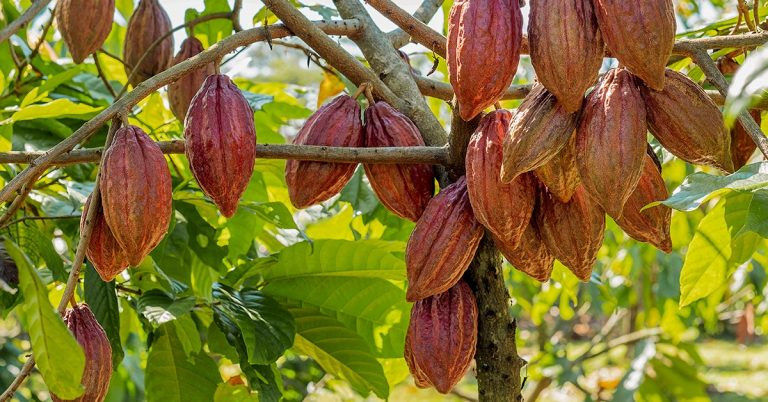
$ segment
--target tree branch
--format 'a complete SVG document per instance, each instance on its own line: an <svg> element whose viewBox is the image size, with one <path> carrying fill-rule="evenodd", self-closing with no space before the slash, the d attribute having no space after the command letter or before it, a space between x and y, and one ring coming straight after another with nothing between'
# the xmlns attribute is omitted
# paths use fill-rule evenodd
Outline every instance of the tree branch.
<svg viewBox="0 0 768 402"><path fill-rule="evenodd" d="M18 18L7 25L4 29L0 30L0 43L1 43L8 39L16 33L26 24L36 17L41 11L43 11L50 1L51 0L37 0Z"/></svg>
<svg viewBox="0 0 768 402"><path fill-rule="evenodd" d="M445 37L433 30L426 24L440 7L443 2L442 0L426 0L413 16L408 13L390 0L366 0L367 3L400 28L388 34L395 48L399 48L410 42L412 37L418 37L422 39L415 41L424 44L424 46L438 54L445 55L445 51L446 42ZM428 18L418 18L424 16Z"/></svg>

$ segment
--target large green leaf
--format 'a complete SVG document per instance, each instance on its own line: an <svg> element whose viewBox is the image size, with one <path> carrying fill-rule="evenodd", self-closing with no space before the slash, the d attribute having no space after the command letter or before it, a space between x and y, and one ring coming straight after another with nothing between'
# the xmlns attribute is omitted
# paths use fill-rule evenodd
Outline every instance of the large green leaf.
<svg viewBox="0 0 768 402"><path fill-rule="evenodd" d="M75 103L67 99L57 99L48 103L31 105L22 108L12 115L11 119L16 122L20 121L47 118L76 118L82 120L86 120L92 117L103 109L99 107L94 107L79 103Z"/></svg>
<svg viewBox="0 0 768 402"><path fill-rule="evenodd" d="M737 172L727 176L716 176L704 173L695 173L686 178L685 182L676 190L672 196L662 203L672 208L683 211L690 211L699 207L708 200L733 190L738 191L754 191L768 187L768 163L756 163L744 167Z"/></svg>
<svg viewBox="0 0 768 402"><path fill-rule="evenodd" d="M41 281L28 258L24 255L17 245L10 240L6 240L5 245L7 251L17 264L19 271L19 284L24 297L22 308L24 313L34 356L37 366L49 390L63 399L73 399L82 394L83 390L80 384L85 366L85 357L82 349L48 300L48 291Z"/></svg>
<svg viewBox="0 0 768 402"><path fill-rule="evenodd" d="M162 324L176 319L190 312L195 304L195 299L192 297L175 298L171 295L159 289L152 289L142 294L138 301L138 311L154 324Z"/></svg>
<svg viewBox="0 0 768 402"><path fill-rule="evenodd" d="M120 317L118 300L115 290L115 281L104 282L90 263L85 268L84 291L84 298L97 320L104 330L110 342L112 353L112 362L115 369L119 366L124 357L124 353L120 339Z"/></svg>

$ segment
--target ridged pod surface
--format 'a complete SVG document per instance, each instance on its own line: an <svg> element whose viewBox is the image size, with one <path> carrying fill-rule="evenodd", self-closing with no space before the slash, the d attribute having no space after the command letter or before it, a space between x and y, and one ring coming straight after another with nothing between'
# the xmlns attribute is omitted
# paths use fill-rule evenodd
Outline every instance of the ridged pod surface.
<svg viewBox="0 0 768 402"><path fill-rule="evenodd" d="M104 400L108 391L112 372L112 356L110 343L105 332L89 308L87 304L83 303L65 311L64 320L70 331L83 349L85 356L85 367L81 382L85 391L80 397L67 401L88 402L100 402ZM61 402L65 401L55 396L51 395L53 402Z"/></svg>
<svg viewBox="0 0 768 402"><path fill-rule="evenodd" d="M428 165L397 165L365 164L364 169L371 185L381 203L396 215L416 222L421 216L428 203L434 194L435 182L432 166ZM404 115L385 102L377 102L365 110L365 147L395 147L424 146L425 144L417 127Z"/></svg>
<svg viewBox="0 0 768 402"><path fill-rule="evenodd" d="M248 186L254 167L256 139L253 112L243 94L227 75L215 74L207 77L198 94L192 99L185 122L186 153L193 175L202 189L217 205L224 216L231 217L235 214L240 198Z"/></svg>
<svg viewBox="0 0 768 402"><path fill-rule="evenodd" d="M664 205L659 205L643 210L644 207L653 202L666 200L669 196L666 186L659 169L654 161L650 156L645 156L643 174L635 190L625 205L622 216L615 220L618 225L631 237L639 241L646 242L667 253L672 252L672 245L670 231L672 209Z"/></svg>
<svg viewBox="0 0 768 402"><path fill-rule="evenodd" d="M554 267L554 262L555 258L547 248L542 239L536 226L532 224L526 227L524 232L516 246L510 244L494 237L494 242L502 254L510 263L514 268L541 282L545 282L549 280Z"/></svg>
<svg viewBox="0 0 768 402"><path fill-rule="evenodd" d="M167 69L172 63L174 43L172 35L166 36L143 60L139 66L138 64L144 54L149 48L151 44L172 29L169 16L157 0L141 0L130 19L127 28L124 44L123 60L125 64L126 75L130 76L133 69L138 70L130 81L130 85L136 86L147 79Z"/></svg>
<svg viewBox="0 0 768 402"><path fill-rule="evenodd" d="M322 107L309 118L293 140L293 144L300 145L309 145L351 147L359 147L364 144L363 127L360 107L356 100L347 95L341 95ZM290 198L294 206L298 208L304 208L325 201L340 192L353 175L356 168L356 164L287 160L285 176Z"/></svg>
<svg viewBox="0 0 768 402"><path fill-rule="evenodd" d="M125 252L131 266L137 266L162 239L167 231L172 211L172 186L170 173L162 152L157 144L151 140L143 130L134 126L126 126L116 131L112 145L104 154L103 170L100 175L100 184L103 210L106 221L114 236Z"/></svg>
<svg viewBox="0 0 768 402"><path fill-rule="evenodd" d="M736 122L731 131L731 143L730 147L731 151L731 156L734 166L734 170L738 170L747 164L757 148L757 146L754 141L744 128L740 122ZM761 125L762 119L760 110L751 110L750 113L758 125Z"/></svg>
<svg viewBox="0 0 768 402"><path fill-rule="evenodd" d="M702 88L685 75L669 69L666 70L667 84L662 92L643 87L642 92L648 109L648 126L652 134L669 152L690 163L712 166L728 172L733 172L733 165L730 155L730 135L726 129L720 109Z"/></svg>
<svg viewBox="0 0 768 402"><path fill-rule="evenodd" d="M673 0L649 0L637 1L615 0L593 0L600 29L604 40L612 55L649 86L655 90L663 90L665 83L665 68L674 46L676 27Z"/></svg>
<svg viewBox="0 0 768 402"><path fill-rule="evenodd" d="M115 9L115 0L59 0L55 12L57 26L70 52L75 63L79 64L91 54L100 49L111 32Z"/></svg>
<svg viewBox="0 0 768 402"><path fill-rule="evenodd" d="M215 67L213 63L209 63L199 68L194 70L168 85L168 96L170 107L176 118L183 122L192 99L201 87L208 76L215 74ZM172 65L178 64L200 53L204 50L201 42L193 36L184 40L179 51L172 61Z"/></svg>
<svg viewBox="0 0 768 402"><path fill-rule="evenodd" d="M581 181L586 191L612 216L620 216L625 203L632 193L642 174L644 157L647 146L646 110L640 90L633 76L625 69L613 69L607 73L598 87L590 94L585 105L584 116L576 135L577 164Z"/></svg>
<svg viewBox="0 0 768 402"><path fill-rule="evenodd" d="M416 302L412 309L409 327L406 335L405 358L418 386L422 387L433 386L441 393L446 394L462 379L470 366L475 354L477 341L477 323L478 313L474 293L464 281L460 281L445 292Z"/></svg>
<svg viewBox="0 0 768 402"><path fill-rule="evenodd" d="M467 191L466 179L463 175L459 180L443 189L429 203L409 239L406 250L406 264L408 281L407 300L413 302L447 291L456 284L469 266L484 234L483 226L476 220Z"/></svg>
<svg viewBox="0 0 768 402"><path fill-rule="evenodd" d="M514 115L507 135L504 140L503 149L502 182L509 182L522 173L534 170L542 166L559 153L573 135L574 129L578 126L579 114L567 112L563 106L557 101L556 97L541 85L537 84L523 101Z"/></svg>
<svg viewBox="0 0 768 402"><path fill-rule="evenodd" d="M562 150L545 164L538 168L534 172L535 176L541 181L552 194L562 202L569 202L580 183L579 173L576 161L575 134L571 139Z"/></svg>
<svg viewBox="0 0 768 402"><path fill-rule="evenodd" d="M584 94L597 80L598 74L603 62L605 48L591 0L536 0L531 2L530 16L528 28L531 60L538 79L558 100L568 112L574 113L580 109L583 101Z"/></svg>
<svg viewBox="0 0 768 402"><path fill-rule="evenodd" d="M502 183L500 175L502 161L503 141L513 114L506 110L497 110L483 117L470 140L466 155L466 178L469 197L476 219L496 236L511 246L516 245L530 221L536 200L536 188L533 177L529 174L520 175L508 184Z"/></svg>
<svg viewBox="0 0 768 402"><path fill-rule="evenodd" d="M468 121L499 100L513 80L518 67L522 40L522 27L523 19L518 0L455 0L449 14L447 45L447 59L450 81L453 87L462 119Z"/></svg>
<svg viewBox="0 0 768 402"><path fill-rule="evenodd" d="M570 202L562 203L550 194L546 192L542 192L540 208L536 222L542 239L548 250L580 279L585 282L589 280L599 250L602 245L605 227L605 214L598 204L591 200L582 186L579 186Z"/></svg>
<svg viewBox="0 0 768 402"><path fill-rule="evenodd" d="M108 282L112 280L121 272L129 266L125 253L115 238L105 220L102 209L99 208L94 218L95 221L89 243L86 249L86 255L103 281ZM89 209L91 197L89 196L86 201L80 221L80 231L84 230L86 216Z"/></svg>

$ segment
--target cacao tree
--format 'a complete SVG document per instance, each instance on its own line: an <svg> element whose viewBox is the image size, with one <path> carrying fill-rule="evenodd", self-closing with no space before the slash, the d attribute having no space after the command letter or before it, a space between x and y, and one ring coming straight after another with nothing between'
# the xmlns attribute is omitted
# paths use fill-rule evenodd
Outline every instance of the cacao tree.
<svg viewBox="0 0 768 402"><path fill-rule="evenodd" d="M286 0L173 2L162 0L1 0L0 5L0 367L0 401L451 400L485 401L572 400L732 400L737 392L700 372L712 365L703 352L709 339L746 343L768 335L768 248L768 143L761 126L768 82L768 6L761 1L581 0L426 0L419 2L336 0L306 4Z"/></svg>

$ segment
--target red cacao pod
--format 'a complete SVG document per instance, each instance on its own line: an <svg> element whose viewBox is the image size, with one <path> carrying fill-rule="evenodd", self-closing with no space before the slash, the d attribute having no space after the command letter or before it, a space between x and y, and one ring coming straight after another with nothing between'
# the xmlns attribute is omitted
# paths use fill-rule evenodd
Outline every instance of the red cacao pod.
<svg viewBox="0 0 768 402"><path fill-rule="evenodd" d="M359 147L364 144L363 129L360 107L356 100L347 95L342 95L323 106L308 119L293 141L297 145L337 146L344 147ZM328 199L339 192L353 176L356 165L349 163L329 163L306 161L287 160L285 176L290 198L294 206L298 208L304 208L319 203Z"/></svg>
<svg viewBox="0 0 768 402"><path fill-rule="evenodd" d="M70 52L75 63L79 64L91 54L100 49L111 32L115 9L115 0L60 0L55 11L56 22L59 30Z"/></svg>
<svg viewBox="0 0 768 402"><path fill-rule="evenodd" d="M414 221L419 219L434 193L434 173L431 165L395 165L365 164L364 168L372 188L383 205L398 216ZM377 102L365 110L365 142L367 147L394 147L425 146L424 142L417 127L404 115L385 102Z"/></svg>
<svg viewBox="0 0 768 402"><path fill-rule="evenodd" d="M183 122L192 99L201 87L208 76L215 74L215 67L213 63L209 63L199 68L194 70L168 85L168 98L171 109L176 118ZM204 50L201 42L193 36L184 40L179 51L172 61L172 65L178 64L200 53Z"/></svg>
<svg viewBox="0 0 768 402"><path fill-rule="evenodd" d="M671 0L647 0L636 2L621 0L593 0L600 29L604 40L613 57L617 57L618 61L655 90L663 90L665 83L665 68L674 46L676 27L676 23L673 4Z"/></svg>
<svg viewBox="0 0 768 402"><path fill-rule="evenodd" d="M579 174L576 161L575 134L562 150L545 164L535 170L534 174L559 201L567 203L572 197L580 183Z"/></svg>
<svg viewBox="0 0 768 402"><path fill-rule="evenodd" d="M502 182L509 182L522 173L534 170L542 166L559 153L572 136L579 119L579 114L568 113L555 97L541 85L536 85L521 104L514 116L509 128L509 132L504 141L502 172Z"/></svg>
<svg viewBox="0 0 768 402"><path fill-rule="evenodd" d="M731 129L731 156L734 166L734 170L738 170L747 164L757 148L756 144L740 122L736 122L735 126ZM750 113L758 125L761 125L762 119L760 110L751 110Z"/></svg>
<svg viewBox="0 0 768 402"><path fill-rule="evenodd" d="M102 209L100 207L93 218L95 220L90 240L86 249L86 255L103 281L108 282L112 280L121 272L129 266L128 260L123 250L115 238L105 220ZM85 226L86 216L89 209L91 197L89 196L86 201L83 212L81 216L80 227L81 233Z"/></svg>
<svg viewBox="0 0 768 402"><path fill-rule="evenodd" d="M477 319L478 313L474 294L469 286L463 281L459 281L456 285L444 292L416 302L413 307L406 337L406 360L417 384L422 387L432 385L441 393L446 394L462 379L470 366L475 354L477 341Z"/></svg>
<svg viewBox="0 0 768 402"><path fill-rule="evenodd" d="M152 43L171 31L172 27L169 16L157 0L141 0L130 19L127 28L124 44L123 60L125 64L126 74L130 77L133 70L137 70L130 81L130 85L136 86L147 79L163 71L169 67L172 61L174 44L173 36L169 35L150 51L148 55L142 59L145 53L149 50Z"/></svg>
<svg viewBox="0 0 768 402"><path fill-rule="evenodd" d="M107 223L117 241L125 252L131 266L139 265L143 259L162 239L167 231L172 211L172 186L170 173L162 152L157 144L152 141L142 129L134 126L127 126L116 131L112 145L104 154L103 170L100 175L100 185L104 215Z"/></svg>
<svg viewBox="0 0 768 402"><path fill-rule="evenodd" d="M500 99L513 81L519 62L522 38L522 25L523 19L518 0L455 0L449 14L447 45L447 60L450 80L455 93L460 115L465 121L469 121Z"/></svg>
<svg viewBox="0 0 768 402"><path fill-rule="evenodd" d="M583 101L584 94L597 80L598 74L603 62L605 48L591 0L538 0L531 2L530 17L528 28L531 60L538 79L558 100L568 112L573 113L580 109Z"/></svg>
<svg viewBox="0 0 768 402"><path fill-rule="evenodd" d="M621 218L615 218L617 224L631 237L639 241L646 242L667 253L672 252L672 246L670 232L671 216L672 210L664 205L659 205L643 210L644 207L651 203L666 200L669 196L665 183L661 175L660 170L651 156L645 155L643 174L635 190L626 203Z"/></svg>
<svg viewBox="0 0 768 402"><path fill-rule="evenodd" d="M475 218L467 191L466 179L463 175L457 182L443 189L429 203L409 239L406 250L406 265L409 284L406 296L408 301L417 301L446 291L455 285L469 266L484 234L483 226Z"/></svg>
<svg viewBox="0 0 768 402"><path fill-rule="evenodd" d="M67 401L88 402L100 402L105 399L109 386L112 374L112 351L107 335L89 308L87 304L83 303L65 311L64 320L70 331L83 349L85 356L85 367L81 382L85 391L80 397ZM63 400L54 395L51 395L53 402L63 402Z"/></svg>
<svg viewBox="0 0 768 402"><path fill-rule="evenodd" d="M602 245L605 227L605 214L598 204L589 197L583 187L579 185L570 202L564 204L547 192L542 192L541 201L541 208L536 221L542 239L548 250L580 279L584 281L589 280L599 250Z"/></svg>
<svg viewBox="0 0 768 402"><path fill-rule="evenodd" d="M502 254L514 268L541 282L545 282L549 280L554 267L554 262L555 258L548 249L541 238L538 230L534 224L531 224L526 227L520 239L516 246L503 241L494 236L494 242Z"/></svg>
<svg viewBox="0 0 768 402"><path fill-rule="evenodd" d="M676 156L691 163L713 166L728 172L733 172L733 165L730 155L730 135L725 127L723 117L719 108L703 89L683 74L667 69L666 74L666 85L663 91L656 91L642 86L642 92L648 111L648 127L657 140L670 152Z"/></svg>
<svg viewBox="0 0 768 402"><path fill-rule="evenodd" d="M469 197L477 220L496 236L511 246L516 245L529 223L532 215L536 199L536 189L533 177L529 174L520 175L508 184L502 183L500 175L502 160L503 141L512 116L511 112L504 110L497 110L483 117L476 131L471 137L466 155L466 178Z"/></svg>
<svg viewBox="0 0 768 402"><path fill-rule="evenodd" d="M613 69L607 73L600 84L589 96L585 106L584 117L576 135L577 164L581 182L589 194L612 216L620 216L626 201L632 193L642 174L644 157L647 146L646 110L640 90L633 76L625 69Z"/></svg>
<svg viewBox="0 0 768 402"><path fill-rule="evenodd" d="M253 113L247 101L239 89L226 75L215 74L207 77L198 94L192 99L185 122L186 153L193 174L201 188L216 204L224 216L231 217L235 214L239 201L249 182L254 168L256 136Z"/></svg>

